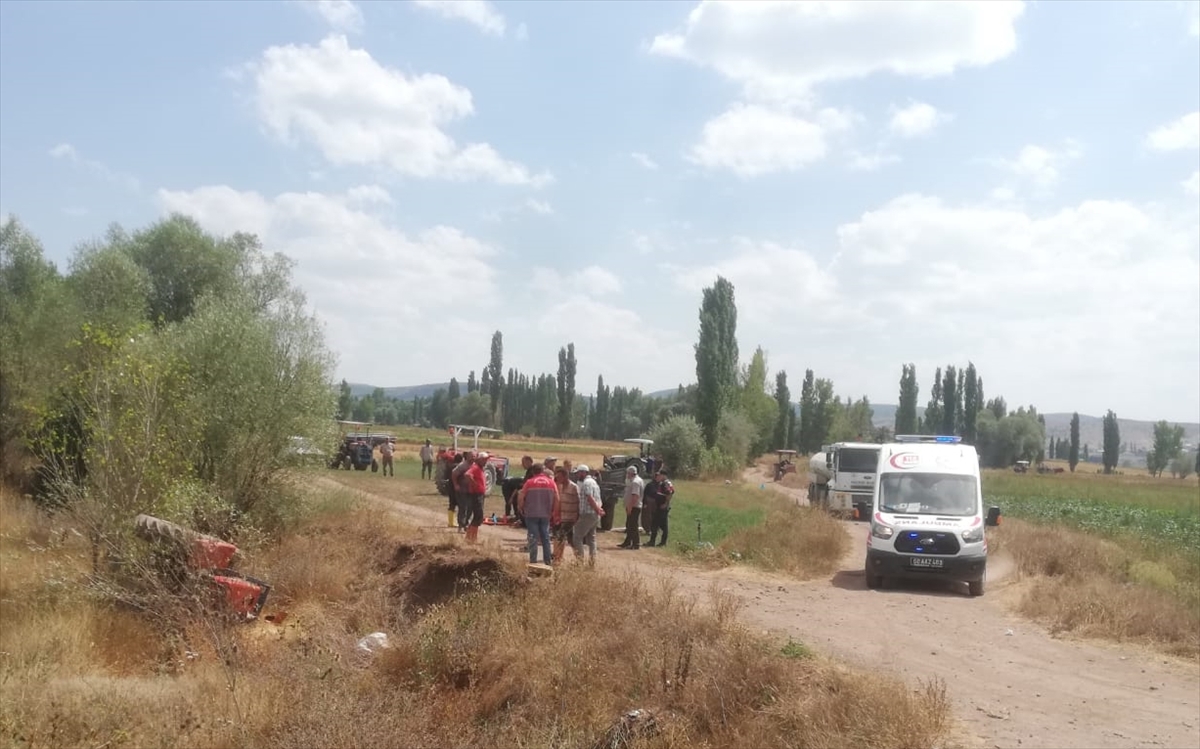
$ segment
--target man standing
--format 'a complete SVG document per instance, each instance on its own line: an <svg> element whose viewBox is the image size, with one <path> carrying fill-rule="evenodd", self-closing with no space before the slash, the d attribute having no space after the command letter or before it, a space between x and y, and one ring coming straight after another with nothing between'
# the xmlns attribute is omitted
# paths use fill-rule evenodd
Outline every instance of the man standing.
<svg viewBox="0 0 1200 749"><path fill-rule="evenodd" d="M394 440L390 439L384 441L380 446L380 450L382 462L382 471L384 476L394 476L393 456L394 452Z"/></svg>
<svg viewBox="0 0 1200 749"><path fill-rule="evenodd" d="M666 547L668 534L668 519L674 488L663 469L659 468L653 481L647 485L646 494L653 512L650 525L648 546L654 547L656 537L661 530L661 540L657 545Z"/></svg>
<svg viewBox="0 0 1200 749"><path fill-rule="evenodd" d="M626 481L624 495L624 504L627 515L625 540L617 548L640 550L640 530L638 526L644 491L644 482L638 474L636 466L631 465L626 468Z"/></svg>
<svg viewBox="0 0 1200 749"><path fill-rule="evenodd" d="M475 452L471 450L463 454L463 460L451 472L451 482L456 491L457 507L457 524L460 532L465 532L471 508L467 488L463 483L463 479L475 460Z"/></svg>
<svg viewBox="0 0 1200 749"><path fill-rule="evenodd" d="M422 447L420 451L420 458L422 462L422 469L421 478L425 479L427 475L431 481L434 477L434 452L429 439L427 439Z"/></svg>
<svg viewBox="0 0 1200 749"><path fill-rule="evenodd" d="M529 563L536 563L538 546L542 547L544 564L552 565L552 552L549 528L552 517L558 515L560 498L557 487L551 477L544 472L544 466L535 464L531 469L534 474L522 487L518 495L518 509L524 519L528 534Z"/></svg>
<svg viewBox="0 0 1200 749"><path fill-rule="evenodd" d="M467 493L467 499L465 503L469 517L469 524L465 528L467 541L471 543L477 542L479 529L483 522L484 504L484 495L486 491L486 479L483 470L489 459L489 453L481 452L473 458L461 481Z"/></svg>
<svg viewBox="0 0 1200 749"><path fill-rule="evenodd" d="M572 545L577 558L581 558L583 554L583 545L587 545L589 557L589 566L594 566L597 552L596 539L596 528L601 517L605 514L602 504L599 486L595 479L591 476L587 465L581 464L575 468L579 498L579 516L572 533Z"/></svg>

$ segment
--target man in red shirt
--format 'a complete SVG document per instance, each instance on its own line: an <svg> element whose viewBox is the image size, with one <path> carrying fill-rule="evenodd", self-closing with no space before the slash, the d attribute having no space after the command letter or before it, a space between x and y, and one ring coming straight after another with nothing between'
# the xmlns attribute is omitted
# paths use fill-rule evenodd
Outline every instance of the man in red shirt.
<svg viewBox="0 0 1200 749"><path fill-rule="evenodd" d="M483 515L484 495L486 491L486 479L483 469L490 457L487 452L481 452L476 455L474 460L464 474L461 484L466 490L467 507L470 513L469 526L466 533L467 542L477 542L479 529L483 521Z"/></svg>

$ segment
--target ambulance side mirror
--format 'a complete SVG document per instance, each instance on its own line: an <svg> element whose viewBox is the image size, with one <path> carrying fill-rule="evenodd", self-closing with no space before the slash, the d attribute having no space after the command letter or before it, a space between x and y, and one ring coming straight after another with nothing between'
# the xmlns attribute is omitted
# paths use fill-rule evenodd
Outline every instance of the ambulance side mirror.
<svg viewBox="0 0 1200 749"><path fill-rule="evenodd" d="M985 522L985 526L990 527L995 527L1000 525L1001 513L1000 507L996 506L991 506L988 511Z"/></svg>

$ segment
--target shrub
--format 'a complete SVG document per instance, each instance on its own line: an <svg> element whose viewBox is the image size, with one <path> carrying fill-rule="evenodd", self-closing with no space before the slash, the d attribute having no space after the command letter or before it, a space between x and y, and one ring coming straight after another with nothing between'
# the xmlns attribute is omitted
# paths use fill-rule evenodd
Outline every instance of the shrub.
<svg viewBox="0 0 1200 749"><path fill-rule="evenodd" d="M650 433L650 439L654 440L656 451L662 456L668 470L677 478L694 478L702 472L702 457L704 450L704 440L700 426L691 415L675 415L659 423Z"/></svg>

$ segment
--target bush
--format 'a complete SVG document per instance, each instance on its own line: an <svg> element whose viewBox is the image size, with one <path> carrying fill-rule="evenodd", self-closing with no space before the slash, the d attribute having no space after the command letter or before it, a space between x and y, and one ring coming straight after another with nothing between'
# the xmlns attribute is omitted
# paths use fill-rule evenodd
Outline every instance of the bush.
<svg viewBox="0 0 1200 749"><path fill-rule="evenodd" d="M650 439L654 440L656 450L662 457L668 470L677 478L693 478L701 474L704 445L703 434L699 425L691 415L675 415L659 423L650 433Z"/></svg>
<svg viewBox="0 0 1200 749"><path fill-rule="evenodd" d="M751 449L758 437L758 430L749 417L741 411L724 411L718 423L718 433L715 447L722 453L735 461L738 466L733 470L734 475L740 467L746 463L749 458ZM719 475L725 476L730 474L723 473Z"/></svg>
<svg viewBox="0 0 1200 749"><path fill-rule="evenodd" d="M733 456L726 453L719 447L703 449L701 457L701 474L705 479L724 478L732 478L737 477L741 470L744 462Z"/></svg>

